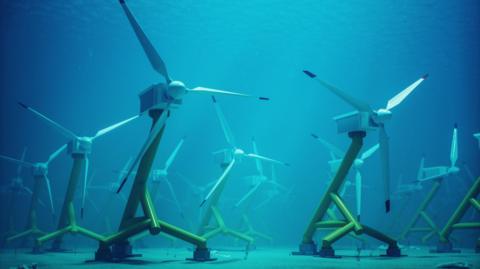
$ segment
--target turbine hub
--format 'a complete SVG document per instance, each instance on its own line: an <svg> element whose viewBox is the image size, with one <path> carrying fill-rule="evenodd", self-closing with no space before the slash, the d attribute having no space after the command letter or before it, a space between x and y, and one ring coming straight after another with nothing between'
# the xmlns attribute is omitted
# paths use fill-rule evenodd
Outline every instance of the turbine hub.
<svg viewBox="0 0 480 269"><path fill-rule="evenodd" d="M234 154L237 155L243 155L246 153L241 149L237 148L234 150Z"/></svg>
<svg viewBox="0 0 480 269"><path fill-rule="evenodd" d="M451 166L448 170L448 173L452 174L454 173L458 173L460 170L458 167L454 166L452 168Z"/></svg>
<svg viewBox="0 0 480 269"><path fill-rule="evenodd" d="M185 94L187 90L185 85L183 82L174 80L169 83L167 89L167 93L170 98L177 100L182 98Z"/></svg>
<svg viewBox="0 0 480 269"><path fill-rule="evenodd" d="M361 159L357 158L356 160L355 158L354 165L356 169L357 167L357 169L361 167L362 167L362 166L364 163L365 162Z"/></svg>

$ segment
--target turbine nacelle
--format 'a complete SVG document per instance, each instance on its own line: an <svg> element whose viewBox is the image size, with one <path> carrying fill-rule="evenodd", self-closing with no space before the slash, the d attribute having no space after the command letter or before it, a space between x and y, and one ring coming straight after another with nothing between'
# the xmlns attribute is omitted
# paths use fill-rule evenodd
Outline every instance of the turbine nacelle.
<svg viewBox="0 0 480 269"><path fill-rule="evenodd" d="M92 150L92 144L93 140L92 137L78 137L78 138L71 140L68 144L67 150L68 154L73 155L73 154L84 155L90 154Z"/></svg>
<svg viewBox="0 0 480 269"><path fill-rule="evenodd" d="M168 172L166 170L162 169L156 169L158 170L153 170L152 173L153 181L158 181L160 177L161 178L166 178L168 174Z"/></svg>
<svg viewBox="0 0 480 269"><path fill-rule="evenodd" d="M384 109L383 108L375 111L372 116L373 116L374 121L378 124L380 123L384 123L385 121L390 120L392 116L392 112L390 110Z"/></svg>
<svg viewBox="0 0 480 269"><path fill-rule="evenodd" d="M48 164L46 163L36 163L32 168L32 173L34 177L45 176L48 174Z"/></svg>

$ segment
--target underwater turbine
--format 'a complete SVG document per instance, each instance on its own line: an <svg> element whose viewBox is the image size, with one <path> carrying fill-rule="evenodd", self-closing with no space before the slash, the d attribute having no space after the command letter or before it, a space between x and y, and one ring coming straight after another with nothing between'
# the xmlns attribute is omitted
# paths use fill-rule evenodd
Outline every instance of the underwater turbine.
<svg viewBox="0 0 480 269"><path fill-rule="evenodd" d="M379 148L379 144L376 144L362 153L361 157L355 159L353 166L355 170L355 183L352 184L351 181L346 181L344 184L343 189L339 192L341 198L344 194L347 188L351 186L355 186L356 207L357 215L357 220L360 220L362 204L362 190L364 186L362 182L362 176L361 169L366 159L372 156ZM316 135L317 134L312 134L312 137L320 142L330 153L332 159L328 163L330 167L330 171L333 175L337 172L340 165L342 161L343 156L345 156L345 152L337 148L337 147Z"/></svg>
<svg viewBox="0 0 480 269"><path fill-rule="evenodd" d="M17 239L29 237L31 236L36 239L38 237L45 234L45 232L37 228L37 208L40 201L39 195L42 184L45 184L50 203L50 209L53 219L55 218L55 211L54 207L50 180L48 177L48 171L50 163L59 156L61 152L65 150L66 145L64 145L51 154L48 159L44 162L33 163L24 161L24 156L19 160L8 156L0 155L0 159L2 159L19 165L18 171L21 171L21 167L30 168L34 182L33 190L28 190L28 192L32 194L26 227L24 231L22 232L7 238L6 241L10 242ZM32 252L37 253L41 250L34 245Z"/></svg>
<svg viewBox="0 0 480 269"><path fill-rule="evenodd" d="M68 185L56 231L42 236L36 239L36 242L39 247L47 241L54 239L51 251L61 251L62 238L65 233L79 233L83 235L99 241L104 240L102 236L77 225L73 203L77 186L81 175L83 166L83 186L82 205L80 214L83 218L86 193L87 181L89 165L89 160L88 156L91 152L93 142L100 137L139 117L137 115L97 131L94 136L87 136L81 137L34 109L22 103L18 103L21 107L27 110L51 126L57 131L70 140L67 145L67 153L73 158L73 164Z"/></svg>
<svg viewBox="0 0 480 269"><path fill-rule="evenodd" d="M138 166L137 172L124 210L118 232L106 238L100 245L95 255L95 260L120 260L134 256L128 239L147 230L153 235L163 232L197 246L194 252L193 261L207 261L212 260L205 239L201 237L158 219L154 205L147 187L147 180L151 171L154 159L165 128L165 124L172 108L178 108L182 103L183 97L188 93L203 93L250 97L250 95L204 87L188 88L183 82L171 79L164 62L131 12L125 0L118 0L143 50L153 69L163 77L165 81L150 86L139 94L140 100L140 114L148 114L152 119L152 126L147 139L129 168L116 193L120 193L133 170ZM137 209L141 205L145 217L141 218L136 217ZM268 100L268 98L257 97L261 100Z"/></svg>
<svg viewBox="0 0 480 269"><path fill-rule="evenodd" d="M253 185L250 189L234 206L237 208L241 206L242 204L246 204L243 211L242 218L241 227L245 228L244 234L251 236L253 238L259 237L271 242L274 241L272 237L260 232L256 231L251 223L250 219L248 215L250 209L252 204L252 200L255 194L258 193L262 186L265 184L273 185L274 189L281 188L286 190L286 187L282 186L277 182L276 177L273 166L281 162L278 161L269 163L272 165L272 178L265 176L262 162L259 158L255 158L256 169L258 174L249 177L253 179ZM254 138L252 138L253 155L259 155L257 146L256 142ZM283 164L288 165L287 162ZM270 199L274 198L272 195Z"/></svg>
<svg viewBox="0 0 480 269"><path fill-rule="evenodd" d="M225 162L229 164L228 165L224 172L217 181L210 191L205 197L200 205L201 206L211 197L216 190L222 183L230 172L236 162L243 158L253 159L288 166L289 164L267 157L254 153L248 153L242 149L236 146L236 144L230 128L220 107L215 97L212 96L213 105L214 105L216 113L223 131L226 141L229 144L230 148L227 148L214 152L214 154L223 154ZM254 151L256 147L256 144L254 144ZM259 165L258 161L256 164Z"/></svg>
<svg viewBox="0 0 480 269"><path fill-rule="evenodd" d="M333 86L319 79L312 72L305 70L304 73L309 77L315 80L352 106L357 109L357 111L343 115L334 118L337 124L337 128L339 133L347 132L352 141L335 175L320 202L304 233L302 241L299 247L299 251L291 253L294 255L318 255L322 257L335 257L335 252L332 245L341 238L353 231L358 235L363 233L387 244L386 255L397 257L402 255L396 241L380 232L361 223L353 216L338 193L350 169L354 163L363 145L363 140L368 130L375 129L379 129L379 140L382 165L382 177L384 182L385 204L386 212L390 211L389 185L390 177L388 146L388 138L385 131L384 124L392 115L390 110L402 102L427 76L424 76L409 86L389 101L385 109L372 110L369 105L359 101ZM344 220L322 220L333 202L343 215ZM323 237L320 251L317 251L317 247L313 239L316 230L324 228L335 228L335 230Z"/></svg>
<svg viewBox="0 0 480 269"><path fill-rule="evenodd" d="M228 235L247 242L246 251L248 253L249 246L253 243L254 239L250 236L244 233L239 232L226 227L222 216L219 210L218 205L220 199L231 171L234 166L240 159L245 158L266 161L272 163L284 164L285 163L254 153L248 153L237 147L233 135L219 104L213 95L212 99L216 114L222 129L225 138L230 147L215 152L212 154L224 154L220 165L223 170L223 172L201 203L200 207L204 206L208 200L208 202L201 220L198 232L208 239L220 234ZM217 226L213 227L209 225L212 215L215 219ZM254 144L254 151L257 144Z"/></svg>
<svg viewBox="0 0 480 269"><path fill-rule="evenodd" d="M423 243L427 242L434 234L440 236L440 232L439 228L428 214L427 210L432 200L435 196L444 180L448 180L448 176L459 173L459 169L456 165L458 157L458 148L457 127L456 123L453 129L450 153L450 166L424 167L425 159L422 157L416 181L411 184L418 184L433 180L433 183L430 190L421 203L413 217L407 224L405 228L400 235L399 240L405 240L410 233L415 232L427 232L427 234L421 239ZM422 227L416 228L414 227L421 218L428 224L428 227Z"/></svg>
<svg viewBox="0 0 480 269"><path fill-rule="evenodd" d="M440 253L457 253L461 251L454 249L450 237L452 232L457 229L473 229L480 230L480 221L472 222L461 222L469 208L472 207L472 209L477 211L477 213L480 212L480 198L478 197L480 193L480 177L478 177L473 183L458 206L454 212L450 217L445 225L439 234L439 241L435 250L431 250L431 252ZM475 249L475 253L480 253L480 238L477 238ZM449 169L446 171L451 171L458 172L458 169ZM480 139L480 133L478 133L476 137ZM456 157L454 154L454 159L456 162ZM456 165L452 162L451 166ZM453 149L453 143L452 146Z"/></svg>
<svg viewBox="0 0 480 269"><path fill-rule="evenodd" d="M307 70L303 70L305 74L316 81L357 110L356 111L339 116L333 119L337 122L339 133L348 132L354 129L365 131L374 129L378 129L379 133L379 139L381 159L381 168L384 187L385 205L386 212L390 212L390 171L389 148L389 138L385 130L385 124L392 116L392 109L396 107L424 81L428 77L427 73L388 101L386 107L374 110L370 106L370 105L351 96L339 89L321 80L313 73Z"/></svg>

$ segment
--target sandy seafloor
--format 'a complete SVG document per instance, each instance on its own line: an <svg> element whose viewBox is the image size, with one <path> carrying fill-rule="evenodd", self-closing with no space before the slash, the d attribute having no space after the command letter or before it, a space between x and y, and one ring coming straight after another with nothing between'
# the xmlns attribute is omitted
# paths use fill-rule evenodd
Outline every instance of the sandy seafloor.
<svg viewBox="0 0 480 269"><path fill-rule="evenodd" d="M241 251L217 251L213 254L219 259L211 262L199 263L185 260L191 256L192 252L185 248L150 248L136 250L144 256L119 263L88 262L93 256L93 249L82 249L64 253L46 253L39 255L28 254L26 250L5 250L0 253L0 268L16 268L21 264L30 265L34 263L38 264L38 268L72 269L89 268L100 268L104 269L117 268L140 268L144 269L157 268L193 268L197 269L210 268L273 268L277 269L284 268L371 268L435 268L441 264L453 262L467 262L471 268L480 268L480 254L476 254L470 250L463 249L462 253L448 254L431 254L427 248L412 248L403 250L403 254L408 254L404 257L396 258L379 257L383 250L363 250L359 258L356 251L348 250L337 250L337 254L343 257L338 259L330 259L306 256L290 256L291 248L280 248L258 249L251 251L245 260L245 253Z"/></svg>

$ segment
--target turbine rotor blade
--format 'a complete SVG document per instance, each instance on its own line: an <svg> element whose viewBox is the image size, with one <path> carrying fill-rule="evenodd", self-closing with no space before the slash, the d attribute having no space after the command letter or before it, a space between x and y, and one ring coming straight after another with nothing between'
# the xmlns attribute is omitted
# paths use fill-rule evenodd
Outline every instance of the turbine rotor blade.
<svg viewBox="0 0 480 269"><path fill-rule="evenodd" d="M21 160L23 163L25 160L25 159L27 148L25 147L22 153ZM19 166L17 168L17 177L21 177L20 176L22 169L23 165L19 164Z"/></svg>
<svg viewBox="0 0 480 269"><path fill-rule="evenodd" d="M87 156L85 156L85 167L84 174L83 187L82 198L81 213L81 217L83 220L85 204L86 199L87 185L88 178L89 164L89 160Z"/></svg>
<svg viewBox="0 0 480 269"><path fill-rule="evenodd" d="M389 138L387 134L383 125L379 126L379 141L380 145L381 163L381 168L384 187L385 203L385 208L387 213L390 212L390 172L389 149Z"/></svg>
<svg viewBox="0 0 480 269"><path fill-rule="evenodd" d="M453 131L452 140L451 145L450 158L451 167L455 167L458 157L458 141L457 128L457 124L455 124Z"/></svg>
<svg viewBox="0 0 480 269"><path fill-rule="evenodd" d="M167 160L165 164L164 169L166 171L168 171L169 168L173 162L175 158L178 153L179 150L182 146L184 142L184 138L182 138L179 143L178 143L176 147Z"/></svg>
<svg viewBox="0 0 480 269"><path fill-rule="evenodd" d="M420 161L420 164L419 169L417 175L417 180L421 180L423 178L424 168L425 157L423 155Z"/></svg>
<svg viewBox="0 0 480 269"><path fill-rule="evenodd" d="M289 166L289 164L284 162L283 162L273 159L256 154L250 153L246 154L243 155L250 158L252 158L257 159L265 161L272 163L281 164L279 165Z"/></svg>
<svg viewBox="0 0 480 269"><path fill-rule="evenodd" d="M359 220L361 215L362 201L362 178L361 174L359 170L356 171L355 180L355 184L356 198L357 216L358 220Z"/></svg>
<svg viewBox="0 0 480 269"><path fill-rule="evenodd" d="M252 195L253 195L263 182L261 181L260 181L246 193L235 205L235 207L238 207L244 202Z"/></svg>
<svg viewBox="0 0 480 269"><path fill-rule="evenodd" d="M223 131L225 138L227 142L230 146L235 147L235 143L230 127L227 122L219 104L214 96L212 96L212 99L216 113Z"/></svg>
<svg viewBox="0 0 480 269"><path fill-rule="evenodd" d="M51 187L50 179L45 175L44 179L48 194L50 203L50 208L52 216L56 215L55 214L55 210L54 207L53 198L52 194Z"/></svg>
<svg viewBox="0 0 480 269"><path fill-rule="evenodd" d="M211 196L220 185L225 179L229 173L236 161L234 157L220 177L212 188L203 200L200 205L201 208L205 203Z"/></svg>
<svg viewBox="0 0 480 269"><path fill-rule="evenodd" d="M191 92L206 93L216 95L227 95L245 97L251 97L256 98L260 100L269 100L269 98L267 97L258 97L246 94L235 92L222 90L210 88L202 87L196 87L191 89L187 88L187 92Z"/></svg>
<svg viewBox="0 0 480 269"><path fill-rule="evenodd" d="M255 161L256 166L257 170L261 176L264 176L264 172L262 162L261 163L260 159L256 158ZM257 145L254 138L252 138L252 142L253 150L255 154L258 154L258 150Z"/></svg>
<svg viewBox="0 0 480 269"><path fill-rule="evenodd" d="M141 45L154 70L161 74L166 80L169 84L171 81L166 66L164 62L140 26L131 12L129 8L125 2L125 0L119 0L120 3L135 33L137 38Z"/></svg>
<svg viewBox="0 0 480 269"><path fill-rule="evenodd" d="M365 160L375 153L379 148L380 146L377 142L377 144L373 146L366 151L361 155L361 160Z"/></svg>
<svg viewBox="0 0 480 269"><path fill-rule="evenodd" d="M0 159L1 159L17 164L28 167L33 167L34 165L34 164L27 162L19 160L9 157L8 156L0 155Z"/></svg>
<svg viewBox="0 0 480 269"><path fill-rule="evenodd" d="M463 165L464 169L466 172L468 176L472 183L475 181L475 176L474 178L473 174L470 169L468 165L464 162Z"/></svg>
<svg viewBox="0 0 480 269"><path fill-rule="evenodd" d="M47 165L57 157L66 149L67 145L68 144L65 144L62 146L50 155L46 163L47 163Z"/></svg>
<svg viewBox="0 0 480 269"><path fill-rule="evenodd" d="M33 193L31 189L25 186L23 186L22 189L30 195L34 194Z"/></svg>
<svg viewBox="0 0 480 269"><path fill-rule="evenodd" d="M419 85L428 77L428 74L426 74L410 85L402 91L389 100L386 107L386 110L390 110L392 109L398 105Z"/></svg>
<svg viewBox="0 0 480 269"><path fill-rule="evenodd" d="M132 157L129 157L129 158L125 164L122 169L119 173L119 175L118 179L116 183L119 185L121 181L122 180L125 173L127 173L127 170L130 166L132 161Z"/></svg>
<svg viewBox="0 0 480 269"><path fill-rule="evenodd" d="M268 197L257 205L254 209L255 210L257 210L263 207L270 202L273 198L273 196L270 196Z"/></svg>
<svg viewBox="0 0 480 269"><path fill-rule="evenodd" d="M54 121L44 115L36 110L20 102L18 104L23 108L35 114L36 116L45 121L59 132L66 137L70 139L76 139L79 137L76 135L71 131Z"/></svg>
<svg viewBox="0 0 480 269"><path fill-rule="evenodd" d="M148 137L146 141L142 147L139 153L131 165L126 175L125 175L116 192L117 194L120 193L128 178L136 166L147 150L151 145L156 137L158 136L160 132L163 128L167 119L168 112L167 111L163 111L161 115L155 123L150 132Z"/></svg>
<svg viewBox="0 0 480 269"><path fill-rule="evenodd" d="M127 119L117 123L105 128L98 131L92 138L92 140L104 135L114 130L131 121L138 118L141 115L136 115Z"/></svg>
<svg viewBox="0 0 480 269"><path fill-rule="evenodd" d="M166 183L173 200L174 203L181 216L183 216L183 211L182 209L179 201L171 183L166 177L164 181Z"/></svg>
<svg viewBox="0 0 480 269"><path fill-rule="evenodd" d="M336 95L344 101L359 111L366 112L371 112L372 110L369 105L351 96L339 89L318 78L315 74L307 70L302 71L308 76L316 81Z"/></svg>
<svg viewBox="0 0 480 269"><path fill-rule="evenodd" d="M315 134L311 134L313 138L317 140L326 148L336 157L339 158L343 158L345 154L345 152L341 150L332 144L323 139L317 135Z"/></svg>

